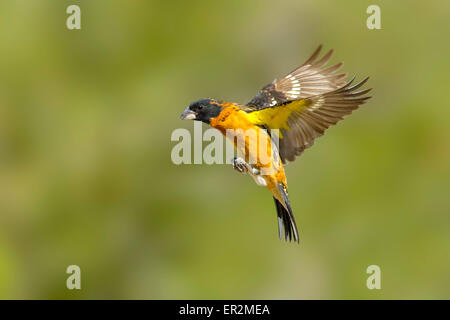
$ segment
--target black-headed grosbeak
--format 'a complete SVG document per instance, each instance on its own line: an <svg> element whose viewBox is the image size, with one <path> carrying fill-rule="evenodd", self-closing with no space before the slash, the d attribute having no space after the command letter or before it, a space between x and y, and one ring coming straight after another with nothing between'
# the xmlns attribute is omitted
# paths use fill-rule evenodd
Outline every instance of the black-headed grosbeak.
<svg viewBox="0 0 450 320"><path fill-rule="evenodd" d="M240 148L244 158L233 158L233 167L240 172L250 174L258 185L266 186L272 194L276 205L280 240L284 231L285 240L299 242L298 230L288 197L286 177L283 166L288 161L293 161L307 148L313 145L315 139L324 134L325 130L356 109L371 97L365 96L371 89L356 91L367 82L368 77L354 85L354 78L347 83L343 79L348 75L344 73L335 73L343 66L342 62L329 67L325 67L334 50L328 51L322 58L318 59L321 47L320 45L310 58L303 64L279 80L275 80L264 87L251 101L244 105L219 101L212 99L202 99L190 104L182 114L180 118L202 121L217 129L226 136L227 130L234 130L239 137L250 129L257 133L253 137L245 136L239 147L235 138L231 139L236 148ZM251 146L254 141L259 148L262 140L267 142L266 152L257 152ZM276 129L278 129L277 137L279 141L278 145L272 144ZM271 161L262 161L265 154Z"/></svg>

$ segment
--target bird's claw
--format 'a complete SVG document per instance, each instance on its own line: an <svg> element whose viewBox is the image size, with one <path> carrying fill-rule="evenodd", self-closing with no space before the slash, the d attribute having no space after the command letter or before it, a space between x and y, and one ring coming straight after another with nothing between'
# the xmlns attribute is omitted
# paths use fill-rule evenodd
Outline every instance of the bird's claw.
<svg viewBox="0 0 450 320"><path fill-rule="evenodd" d="M248 171L248 164L241 158L236 158L236 157L232 159L232 165L235 170L243 174L247 173Z"/></svg>

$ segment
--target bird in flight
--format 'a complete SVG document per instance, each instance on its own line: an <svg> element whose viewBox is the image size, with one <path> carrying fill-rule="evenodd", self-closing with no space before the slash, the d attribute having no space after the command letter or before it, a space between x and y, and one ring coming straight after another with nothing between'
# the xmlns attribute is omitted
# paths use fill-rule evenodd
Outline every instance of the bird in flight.
<svg viewBox="0 0 450 320"><path fill-rule="evenodd" d="M371 97L366 95L371 89L358 90L368 81L368 77L358 83L354 83L354 78L348 82L344 80L348 74L336 72L343 66L342 62L326 67L333 53L332 49L320 58L319 57L322 46L319 46L309 59L303 64L279 80L275 80L261 89L253 99L245 105L220 101L213 99L201 99L191 104L185 109L180 118L184 119L201 121L217 129L232 141L236 149L242 156L233 158L232 165L237 171L252 176L258 185L267 187L274 199L277 212L279 236L287 241L299 242L299 234L288 196L286 176L282 165L293 161L307 148L312 146L316 138L323 135L326 129L350 114Z"/></svg>

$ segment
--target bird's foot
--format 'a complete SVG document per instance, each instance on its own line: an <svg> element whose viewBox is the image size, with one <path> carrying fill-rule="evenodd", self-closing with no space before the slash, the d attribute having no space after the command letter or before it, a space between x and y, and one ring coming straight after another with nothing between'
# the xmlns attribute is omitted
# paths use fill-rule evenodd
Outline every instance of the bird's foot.
<svg viewBox="0 0 450 320"><path fill-rule="evenodd" d="M235 170L243 174L247 173L251 168L249 168L249 166L245 161L244 159L235 157L235 158L232 159L232 165Z"/></svg>

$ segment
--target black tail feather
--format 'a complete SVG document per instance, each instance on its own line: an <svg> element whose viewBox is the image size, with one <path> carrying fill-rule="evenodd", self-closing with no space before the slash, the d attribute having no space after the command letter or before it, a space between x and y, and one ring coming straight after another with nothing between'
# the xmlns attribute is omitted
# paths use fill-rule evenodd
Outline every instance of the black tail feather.
<svg viewBox="0 0 450 320"><path fill-rule="evenodd" d="M285 202L287 209L283 206L283 204L274 197L274 199L277 211L279 231L279 235L280 239L284 238L282 234L284 229L284 237L286 241L292 241L299 242L298 230L296 224L294 216L286 193L282 187L280 187L284 202Z"/></svg>

